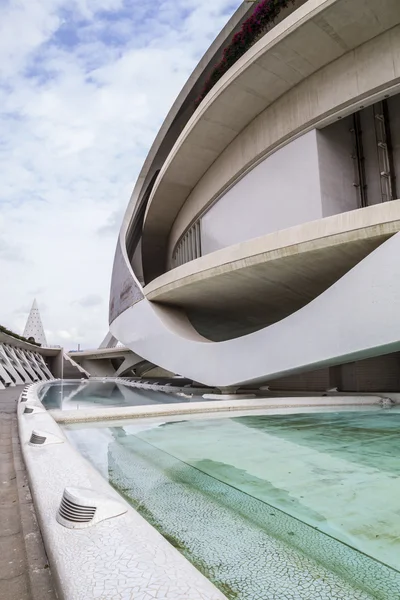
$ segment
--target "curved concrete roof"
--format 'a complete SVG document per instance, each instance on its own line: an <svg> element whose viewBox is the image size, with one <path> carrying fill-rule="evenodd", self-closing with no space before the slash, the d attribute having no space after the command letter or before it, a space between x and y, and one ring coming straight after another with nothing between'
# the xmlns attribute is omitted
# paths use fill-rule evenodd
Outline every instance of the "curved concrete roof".
<svg viewBox="0 0 400 600"><path fill-rule="evenodd" d="M195 109L194 101L209 73L215 64L225 45L227 39L239 29L242 23L254 9L254 5L261 0L257 0L254 4L243 2L239 7L208 49L190 76L167 115L150 149L135 185L123 222L122 229L127 232L138 205L138 201L145 192L153 176L168 154L186 123ZM180 122L176 123L179 116L185 108L187 101L190 105L187 116L183 116ZM170 131L172 140L167 140L166 148L162 148ZM174 123L177 127L172 132Z"/></svg>
<svg viewBox="0 0 400 600"><path fill-rule="evenodd" d="M164 260L168 234L179 211L196 185L218 157L222 155L237 136L261 113L279 98L318 70L366 42L392 28L400 22L400 6L397 0L352 0L351 4L346 0L308 0L258 41L222 78L214 87L188 122L163 166L150 198L144 224L143 243L145 274L150 281L164 270ZM250 165L239 162L234 175L240 175L240 170ZM260 157L254 156L253 162Z"/></svg>
<svg viewBox="0 0 400 600"><path fill-rule="evenodd" d="M195 109L195 100L204 82L222 53L226 44L227 39L237 31L259 0L249 5L244 2L234 14L200 61L169 112L151 148L138 178L122 223L115 254L110 294L110 305L109 318L110 324L122 310L138 299L141 293L138 281L131 265L131 258L128 254L127 241L130 232L140 220L141 209L146 200L147 190L151 190L152 183L179 135ZM125 290L131 291L126 298ZM295 0L295 2L303 2L306 0Z"/></svg>
<svg viewBox="0 0 400 600"><path fill-rule="evenodd" d="M123 346L119 346L121 347L103 348L91 349L79 351L71 351L67 354L76 361L86 358L100 359L101 358L110 358L121 357L126 354L131 352L129 349Z"/></svg>

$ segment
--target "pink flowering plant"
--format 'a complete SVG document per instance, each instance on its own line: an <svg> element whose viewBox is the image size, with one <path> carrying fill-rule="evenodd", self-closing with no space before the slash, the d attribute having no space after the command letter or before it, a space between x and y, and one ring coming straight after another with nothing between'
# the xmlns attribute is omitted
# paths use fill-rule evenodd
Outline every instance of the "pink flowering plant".
<svg viewBox="0 0 400 600"><path fill-rule="evenodd" d="M206 82L202 91L196 102L197 107L212 88L237 60L254 44L258 37L265 33L280 13L282 9L286 8L290 3L294 4L295 0L262 0L257 6L252 14L243 24L240 30L233 37L228 47L225 48L222 59L214 68L211 74Z"/></svg>

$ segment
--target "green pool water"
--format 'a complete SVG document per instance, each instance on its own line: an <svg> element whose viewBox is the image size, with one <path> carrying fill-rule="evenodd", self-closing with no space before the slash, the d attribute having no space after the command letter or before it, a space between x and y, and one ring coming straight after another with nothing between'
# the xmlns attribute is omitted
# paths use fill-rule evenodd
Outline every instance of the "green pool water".
<svg viewBox="0 0 400 600"><path fill-rule="evenodd" d="M67 436L124 497L230 599L252 600L381 599L394 600L400 597L400 410L375 408L360 410L318 410L305 412L238 416L230 418L212 418L163 423L127 421L111 427L107 423L66 428Z"/></svg>

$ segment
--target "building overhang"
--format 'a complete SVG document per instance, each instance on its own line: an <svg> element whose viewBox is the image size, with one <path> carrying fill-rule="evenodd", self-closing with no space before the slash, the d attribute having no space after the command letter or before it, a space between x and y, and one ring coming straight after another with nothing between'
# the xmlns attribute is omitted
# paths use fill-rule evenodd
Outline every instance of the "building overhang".
<svg viewBox="0 0 400 600"><path fill-rule="evenodd" d="M145 297L152 302L182 308L188 313L209 314L208 328L204 317L202 334L212 339L213 333L225 319L236 317L239 328L244 327L247 319L254 329L272 324L295 312L321 294L390 237L400 230L400 200L386 203L344 213L283 230L211 253L174 269L157 278L144 288ZM229 329L232 338L239 334L230 320Z"/></svg>
<svg viewBox="0 0 400 600"><path fill-rule="evenodd" d="M227 72L208 94L187 124L162 167L149 200L143 228L143 257L146 282L150 281L165 271L165 260L168 236L172 226L181 208L199 181L239 134L259 115L290 90L324 67L360 46L391 29L400 22L400 4L394 0L353 0L350 7L348 0L308 0L265 35ZM249 165L238 159L237 165L231 165L236 178ZM255 154L253 163L261 157ZM303 121L308 122L305 114Z"/></svg>

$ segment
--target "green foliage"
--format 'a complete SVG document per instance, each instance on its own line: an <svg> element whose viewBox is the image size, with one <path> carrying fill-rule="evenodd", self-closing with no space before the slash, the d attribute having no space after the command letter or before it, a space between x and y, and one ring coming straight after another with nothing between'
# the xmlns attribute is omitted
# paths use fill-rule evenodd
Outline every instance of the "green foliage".
<svg viewBox="0 0 400 600"><path fill-rule="evenodd" d="M2 332L8 335L25 342L35 345L39 347L41 346L41 344L34 341L30 341L33 339L31 337L28 341L28 339L15 333L8 329L3 326L0 325L0 332Z"/></svg>
<svg viewBox="0 0 400 600"><path fill-rule="evenodd" d="M212 88L239 58L244 55L259 38L262 35L267 32L271 25L278 16L282 9L287 7L290 3L294 4L295 0L264 0L256 6L254 11L251 15L243 24L239 32L234 35L229 45L225 48L222 59L214 68L205 84L203 89L196 101L196 106L198 106Z"/></svg>

